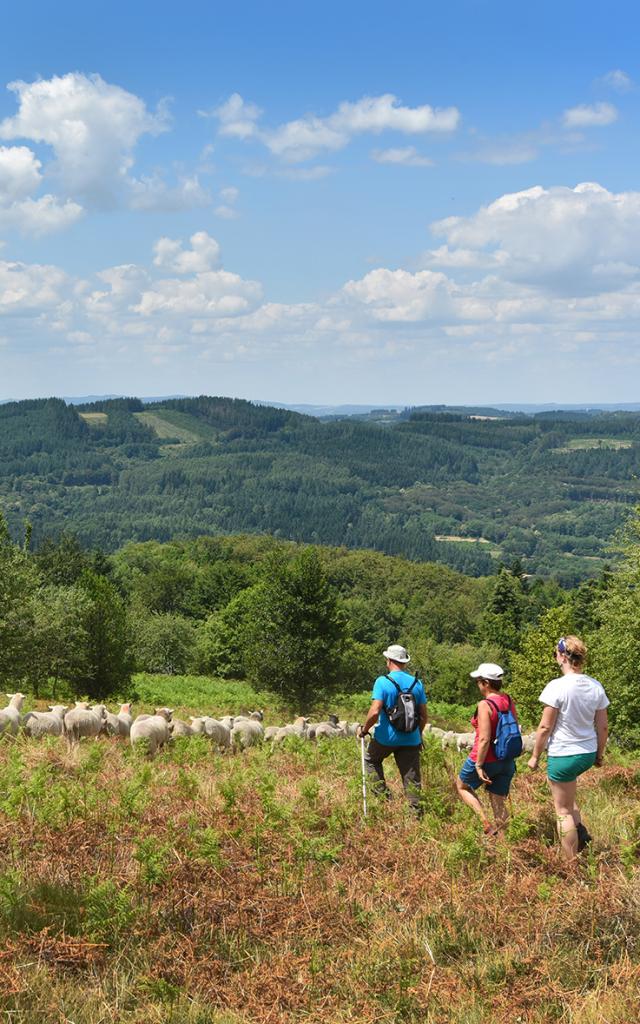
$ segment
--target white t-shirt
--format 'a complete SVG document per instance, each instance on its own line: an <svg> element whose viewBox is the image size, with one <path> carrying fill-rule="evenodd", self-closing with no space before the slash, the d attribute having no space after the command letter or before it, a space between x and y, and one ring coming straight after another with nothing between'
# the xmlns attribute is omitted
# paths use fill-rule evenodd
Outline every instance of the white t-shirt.
<svg viewBox="0 0 640 1024"><path fill-rule="evenodd" d="M594 721L596 711L606 708L610 703L602 686L597 680L585 674L572 672L550 681L540 695L539 699L543 704L558 709L556 724L548 742L547 753L552 756L566 756L597 751L597 737Z"/></svg>

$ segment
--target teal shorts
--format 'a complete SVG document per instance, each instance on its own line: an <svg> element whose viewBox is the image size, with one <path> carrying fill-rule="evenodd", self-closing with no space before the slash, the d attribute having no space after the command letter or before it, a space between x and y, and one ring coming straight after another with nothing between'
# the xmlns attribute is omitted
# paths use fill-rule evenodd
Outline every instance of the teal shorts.
<svg viewBox="0 0 640 1024"><path fill-rule="evenodd" d="M555 782L570 782L574 781L582 774L594 765L596 758L596 752L564 756L548 756L547 773L549 780Z"/></svg>

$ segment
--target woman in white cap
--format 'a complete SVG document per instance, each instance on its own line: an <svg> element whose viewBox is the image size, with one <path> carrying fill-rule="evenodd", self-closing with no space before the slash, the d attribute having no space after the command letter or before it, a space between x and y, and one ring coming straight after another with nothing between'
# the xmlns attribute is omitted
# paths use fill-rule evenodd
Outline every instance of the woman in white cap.
<svg viewBox="0 0 640 1024"><path fill-rule="evenodd" d="M427 701L422 681L404 670L410 659L407 649L398 644L391 644L383 653L387 666L387 674L379 676L374 682L371 705L365 721L358 729L358 737L366 736L375 726L375 730L365 754L365 771L375 779L375 788L386 797L390 795L384 775L383 761L393 753L409 804L416 813L420 815L420 801L419 792L421 788L420 753L422 742L422 733L427 721L426 705Z"/></svg>
<svg viewBox="0 0 640 1024"><path fill-rule="evenodd" d="M557 827L564 859L571 860L592 840L581 819L581 814L576 802L577 778L594 765L601 766L604 755L608 733L608 698L601 683L582 672L587 653L585 644L576 636L565 636L556 643L554 654L562 675L548 683L538 699L545 705L536 735L533 753L528 763L530 768L537 769L542 751L547 748L547 773L556 811Z"/></svg>
<svg viewBox="0 0 640 1024"><path fill-rule="evenodd" d="M476 733L471 752L462 767L456 782L457 791L460 798L481 820L485 834L493 837L506 826L508 819L507 798L510 791L511 782L516 770L514 758L499 760L494 749L499 713L510 710L516 715L512 699L502 691L504 671L499 665L492 663L483 663L469 675L476 680L481 698L471 722ZM492 823L475 791L486 785L494 819Z"/></svg>

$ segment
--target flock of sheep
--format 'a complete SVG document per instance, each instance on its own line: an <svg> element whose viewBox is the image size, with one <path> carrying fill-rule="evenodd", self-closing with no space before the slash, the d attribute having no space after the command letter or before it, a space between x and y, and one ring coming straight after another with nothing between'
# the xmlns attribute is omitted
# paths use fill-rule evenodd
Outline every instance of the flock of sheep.
<svg viewBox="0 0 640 1024"><path fill-rule="evenodd" d="M145 745L149 754L153 755L174 738L204 735L220 750L243 749L264 742L279 743L291 736L309 740L356 737L358 723L339 721L337 715L329 715L325 721L314 722L303 716L284 726L263 726L263 712L255 711L249 715L225 716L219 719L208 716L190 717L188 722L173 718L173 709L164 707L155 709L154 715L144 714L132 717L130 703L123 703L117 713L111 713L102 703L90 706L88 702L78 701L72 709L62 705L52 705L47 712L33 711L21 714L25 696L21 693L7 694L10 703L0 711L0 733L17 734L20 728L30 737L64 736L70 748L84 738L96 738L103 734L128 739L132 745ZM475 733L458 733L443 730L428 724L425 730L441 742L442 748L453 747L459 751L472 749ZM524 750L532 751L535 735L523 736Z"/></svg>
<svg viewBox="0 0 640 1024"><path fill-rule="evenodd" d="M131 703L123 703L117 713L112 713L102 703L90 706L88 702L78 701L72 709L64 705L50 705L48 711L33 711L22 714L25 695L21 693L7 694L10 703L0 711L0 734L5 733L16 736L21 728L24 734L33 738L48 736L64 736L70 748L84 738L97 738L103 734L128 739L132 746L144 744L151 756L175 738L205 735L219 750L243 749L264 742L278 743L290 736L298 736L305 739L332 738L355 736L357 724L338 720L337 716L330 715L327 720L315 723L301 717L284 726L263 726L263 711L255 711L249 715L225 716L219 719L208 716L190 716L188 722L173 717L173 709L163 707L155 709L154 714L141 714L134 718L131 713Z"/></svg>

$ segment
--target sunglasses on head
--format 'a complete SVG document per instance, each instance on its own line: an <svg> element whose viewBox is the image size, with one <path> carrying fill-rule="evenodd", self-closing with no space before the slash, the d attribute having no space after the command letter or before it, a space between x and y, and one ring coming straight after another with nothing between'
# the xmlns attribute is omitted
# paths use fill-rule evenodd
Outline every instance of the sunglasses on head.
<svg viewBox="0 0 640 1024"><path fill-rule="evenodd" d="M567 650L565 638L563 637L557 642L556 647L556 651L561 654L566 654Z"/></svg>

